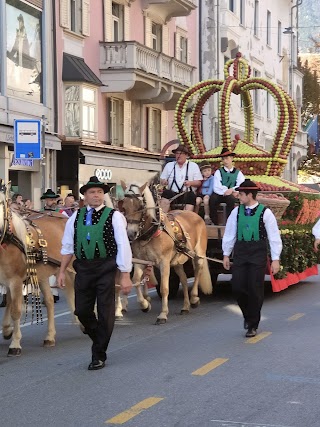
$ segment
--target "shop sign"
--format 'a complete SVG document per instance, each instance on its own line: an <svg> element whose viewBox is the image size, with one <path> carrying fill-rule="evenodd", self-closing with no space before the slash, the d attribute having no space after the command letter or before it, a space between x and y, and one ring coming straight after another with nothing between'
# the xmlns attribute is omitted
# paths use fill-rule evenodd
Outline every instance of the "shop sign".
<svg viewBox="0 0 320 427"><path fill-rule="evenodd" d="M99 168L100 169L96 169L95 172L94 171L96 177L101 181L110 181L112 178L112 170L109 169Z"/></svg>
<svg viewBox="0 0 320 427"><path fill-rule="evenodd" d="M34 160L32 159L15 159L13 156L10 167L11 166L16 166L33 167L34 165Z"/></svg>

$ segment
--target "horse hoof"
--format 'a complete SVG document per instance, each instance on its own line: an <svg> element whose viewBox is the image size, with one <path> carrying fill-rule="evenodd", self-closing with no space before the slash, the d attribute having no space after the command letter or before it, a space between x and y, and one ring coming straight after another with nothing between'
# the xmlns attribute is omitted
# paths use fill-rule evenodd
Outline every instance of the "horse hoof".
<svg viewBox="0 0 320 427"><path fill-rule="evenodd" d="M151 305L149 302L148 305L146 308L141 309L142 312L147 313L151 310Z"/></svg>
<svg viewBox="0 0 320 427"><path fill-rule="evenodd" d="M180 312L181 315L184 315L189 314L189 310L182 309Z"/></svg>
<svg viewBox="0 0 320 427"><path fill-rule="evenodd" d="M156 321L155 325L159 325L164 324L166 323L166 319L159 319L159 317Z"/></svg>
<svg viewBox="0 0 320 427"><path fill-rule="evenodd" d="M122 313L127 313L127 309L125 308L123 308L122 311Z"/></svg>
<svg viewBox="0 0 320 427"><path fill-rule="evenodd" d="M55 341L53 340L44 340L43 345L45 347L51 347L55 346Z"/></svg>
<svg viewBox="0 0 320 427"><path fill-rule="evenodd" d="M115 321L122 321L123 320L123 316L116 316L115 319Z"/></svg>
<svg viewBox="0 0 320 427"><path fill-rule="evenodd" d="M20 356L21 354L21 348L9 348L7 356L9 357Z"/></svg>
<svg viewBox="0 0 320 427"><path fill-rule="evenodd" d="M192 303L191 306L192 308L196 308L200 305L200 301L195 302L197 303Z"/></svg>
<svg viewBox="0 0 320 427"><path fill-rule="evenodd" d="M13 332L12 332L8 335L3 335L3 338L6 340L10 340L13 334Z"/></svg>

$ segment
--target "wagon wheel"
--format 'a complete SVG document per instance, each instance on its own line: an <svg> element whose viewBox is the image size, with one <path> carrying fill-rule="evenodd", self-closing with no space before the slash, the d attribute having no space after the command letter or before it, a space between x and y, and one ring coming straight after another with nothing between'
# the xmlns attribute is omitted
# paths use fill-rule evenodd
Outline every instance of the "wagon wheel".
<svg viewBox="0 0 320 427"><path fill-rule="evenodd" d="M169 287L169 294L168 299L174 299L177 295L179 289L180 281L179 277L178 276L173 269L170 270ZM161 292L160 289L161 277L159 269L155 267L154 269L154 273L158 283L156 286L156 290L159 297L162 298Z"/></svg>

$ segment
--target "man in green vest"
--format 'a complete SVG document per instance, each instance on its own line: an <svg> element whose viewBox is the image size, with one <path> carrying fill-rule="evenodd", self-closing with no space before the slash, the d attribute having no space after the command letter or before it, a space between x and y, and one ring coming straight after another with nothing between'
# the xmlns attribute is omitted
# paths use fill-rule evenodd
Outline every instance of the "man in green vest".
<svg viewBox="0 0 320 427"><path fill-rule="evenodd" d="M232 289L244 318L244 328L247 329L246 337L254 337L257 333L261 315L261 310L264 298L264 281L267 264L267 240L269 240L271 260L271 271L275 275L280 269L279 261L282 248L282 241L275 216L270 209L257 202L256 197L259 189L254 182L247 179L236 189L239 193L240 206L233 209L227 221L222 243L223 255L223 265L226 270L230 270L230 255L234 249L232 272Z"/></svg>
<svg viewBox="0 0 320 427"><path fill-rule="evenodd" d="M74 256L76 257L73 266L76 272L75 281L75 313L78 317L92 341L92 360L88 367L89 370L98 370L105 366L107 348L113 331L115 318L115 275L118 268L120 272L118 285L120 285L123 293L128 294L133 286L130 277L132 266L132 255L126 229L126 221L123 215L119 212L104 206L104 194L109 191L109 186L100 181L94 175L85 185L80 188L80 193L84 195L86 207L79 209L68 219L62 241L62 259L58 283L58 287L64 287L65 279L65 271ZM97 317L94 311L95 302L97 305Z"/></svg>
<svg viewBox="0 0 320 427"><path fill-rule="evenodd" d="M226 213L228 218L235 205L236 200L235 196L236 194L235 187L239 186L243 182L245 178L241 171L233 166L233 157L236 155L224 146L221 152L221 157L223 166L215 172L214 177L213 191L209 201L211 222L216 225L218 224L218 207L220 203L226 203Z"/></svg>

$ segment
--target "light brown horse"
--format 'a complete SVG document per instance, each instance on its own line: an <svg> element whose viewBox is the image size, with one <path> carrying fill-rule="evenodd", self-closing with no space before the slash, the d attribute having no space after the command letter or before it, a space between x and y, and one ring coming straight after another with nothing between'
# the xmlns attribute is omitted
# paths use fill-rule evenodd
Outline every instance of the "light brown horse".
<svg viewBox="0 0 320 427"><path fill-rule="evenodd" d="M168 306L169 283L170 267L172 266L178 275L182 284L184 296L184 301L181 314L188 313L191 306L196 307L200 302L198 291L199 283L203 293L208 294L212 293L212 287L211 278L206 257L207 241L207 233L205 224L202 218L193 212L187 211L171 211L169 216L164 214L160 210L160 215L155 214L157 209L150 188L146 184L139 189L140 195L126 194L122 204L122 208L128 224L128 236L132 243L132 251L135 258L153 262L158 266L161 274L161 283L162 309L155 324L162 324L166 322L169 311ZM140 284L144 266L136 264L134 273L133 282L136 286L137 292L137 297L143 311L149 311L151 303L145 299L140 288ZM189 299L187 277L184 271L183 264L192 256L194 271L194 280ZM181 249L181 243L178 239L177 227L185 237L185 250Z"/></svg>
<svg viewBox="0 0 320 427"><path fill-rule="evenodd" d="M8 356L19 356L21 352L21 336L20 321L22 309L22 299L23 283L27 276L27 260L26 255L28 234L29 230L29 239L33 240L35 250L39 250L39 236L37 231L26 219L22 219L18 214L9 208L7 199L4 193L0 191L0 282L7 287L7 303L2 324L2 332L4 339L12 339L9 347ZM35 213L32 220L41 232L41 237L48 243L47 252L49 260L47 265L40 261L36 263L36 270L40 287L44 297L45 304L47 308L48 324L47 334L44 340L44 346L54 346L56 333L54 321L54 304L48 279L52 275L57 275L61 258L60 251L62 238L66 221L65 217L58 213ZM70 305L73 306L73 274L69 270L67 277L66 295Z"/></svg>

